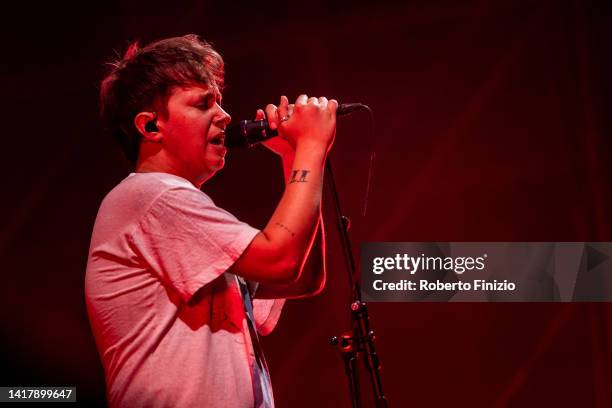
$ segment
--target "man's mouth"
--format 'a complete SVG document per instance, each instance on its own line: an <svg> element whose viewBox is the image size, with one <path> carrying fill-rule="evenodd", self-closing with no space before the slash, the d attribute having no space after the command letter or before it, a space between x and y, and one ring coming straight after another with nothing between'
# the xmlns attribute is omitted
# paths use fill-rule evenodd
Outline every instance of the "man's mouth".
<svg viewBox="0 0 612 408"><path fill-rule="evenodd" d="M225 137L225 132L222 132L220 133L209 140L209 143L215 145L224 145Z"/></svg>

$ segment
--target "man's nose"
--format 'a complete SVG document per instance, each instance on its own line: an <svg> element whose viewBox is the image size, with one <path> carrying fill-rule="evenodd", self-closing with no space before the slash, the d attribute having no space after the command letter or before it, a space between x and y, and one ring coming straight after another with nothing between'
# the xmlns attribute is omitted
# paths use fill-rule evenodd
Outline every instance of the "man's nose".
<svg viewBox="0 0 612 408"><path fill-rule="evenodd" d="M219 111L215 121L215 125L221 128L225 128L231 121L231 117L221 106L217 106Z"/></svg>

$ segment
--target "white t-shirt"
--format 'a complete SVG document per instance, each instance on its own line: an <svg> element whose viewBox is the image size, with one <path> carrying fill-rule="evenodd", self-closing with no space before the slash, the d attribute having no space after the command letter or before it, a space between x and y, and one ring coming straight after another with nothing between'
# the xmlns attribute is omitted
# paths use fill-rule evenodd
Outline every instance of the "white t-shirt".
<svg viewBox="0 0 612 408"><path fill-rule="evenodd" d="M87 267L85 292L89 317L105 371L108 400L111 407L268 407L273 405L270 399L254 394L254 382L258 382L254 351L248 329L243 301L235 275L226 272L259 232L216 206L208 196L181 177L164 173L132 173L107 195L100 207L93 231ZM284 301L254 299L253 306L257 331L264 335L272 331L278 320ZM271 388L263 391L271 396Z"/></svg>

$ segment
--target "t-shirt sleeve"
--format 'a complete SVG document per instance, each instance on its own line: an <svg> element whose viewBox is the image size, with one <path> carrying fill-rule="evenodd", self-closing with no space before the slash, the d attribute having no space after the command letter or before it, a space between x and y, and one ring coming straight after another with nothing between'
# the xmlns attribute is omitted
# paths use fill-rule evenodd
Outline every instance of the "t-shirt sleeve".
<svg viewBox="0 0 612 408"><path fill-rule="evenodd" d="M201 288L227 271L243 252L259 231L238 219L226 211L216 206L208 196L199 190L187 187L173 187L163 192L152 204L138 223L132 235L132 243L135 249L148 265L165 283L171 285L186 302Z"/></svg>

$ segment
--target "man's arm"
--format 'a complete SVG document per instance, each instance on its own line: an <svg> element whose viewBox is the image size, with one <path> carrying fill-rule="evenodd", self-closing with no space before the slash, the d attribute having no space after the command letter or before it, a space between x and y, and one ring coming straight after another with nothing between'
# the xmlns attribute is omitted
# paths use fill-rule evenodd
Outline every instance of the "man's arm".
<svg viewBox="0 0 612 408"><path fill-rule="evenodd" d="M323 290L326 279L325 248L325 234L322 213L320 212L316 230L312 244L299 277L295 283L285 285L265 283L259 285L255 295L256 298L265 299L294 298L313 296L319 293ZM283 160L283 170L286 184L290 181L291 171L293 164L294 157L289 152L281 156Z"/></svg>
<svg viewBox="0 0 612 408"><path fill-rule="evenodd" d="M278 112L268 116L268 121L278 127L279 135L286 139L295 149L295 155L291 166L284 168L288 175L284 193L268 224L255 238L231 268L231 272L261 284L288 285L298 282L309 251L319 222L325 160L335 134L335 114L337 107L337 102L333 100L328 102L326 98L309 98L302 94L296 101L291 119L284 121L279 120L288 115L288 100L282 97Z"/></svg>
<svg viewBox="0 0 612 408"><path fill-rule="evenodd" d="M303 267L301 275L295 283L285 285L264 283L259 285L255 294L255 298L262 299L299 298L312 296L316 295L322 291L324 287L326 279L324 240L324 235L319 227L319 229L310 252Z"/></svg>

